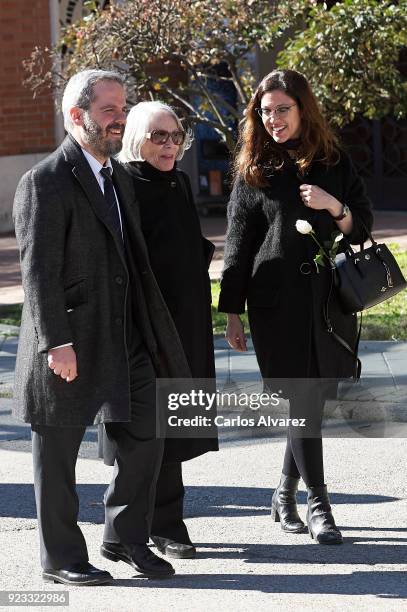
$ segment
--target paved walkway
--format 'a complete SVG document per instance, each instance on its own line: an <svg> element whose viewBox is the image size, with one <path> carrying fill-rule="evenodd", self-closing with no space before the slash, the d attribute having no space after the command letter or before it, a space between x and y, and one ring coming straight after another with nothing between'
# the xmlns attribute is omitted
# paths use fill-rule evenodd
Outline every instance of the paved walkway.
<svg viewBox="0 0 407 612"><path fill-rule="evenodd" d="M80 503L79 522L87 541L91 563L110 570L116 581L110 586L82 589L42 583L39 563L38 542L28 427L14 422L9 418L10 400L0 401L0 565L0 589L26 591L69 592L71 610L89 612L133 611L160 612L187 610L191 612L240 612L285 610L299 612L310 610L340 611L346 608L357 611L381 610L388 612L405 610L407 602L407 490L405 474L406 438L371 438L360 435L356 438L327 438L324 443L326 475L336 520L344 536L344 545L336 547L315 545L307 533L296 535L284 534L270 516L271 496L279 478L285 442L281 435L263 439L222 442L220 453L210 453L184 464L184 478L186 486L185 512L189 533L199 549L195 560L173 560L177 575L169 580L149 580L141 578L125 564L114 564L100 557L99 550L103 535L103 494L112 471L96 459L96 432L89 429L82 444L77 465L77 486ZM306 500L303 484L299 496L299 513L305 518Z"/></svg>
<svg viewBox="0 0 407 612"><path fill-rule="evenodd" d="M101 558L98 551L103 531L103 493L111 471L97 460L97 435L94 428L89 428L81 447L77 468L78 493L80 500L79 520L88 544L91 562L111 571L116 580L111 586L84 589L42 584L38 559L38 539L32 479L30 427L16 422L10 414L18 329L2 326L0 330L0 556L0 589L69 591L71 609L81 611L141 610L151 612L187 610L193 612L271 610L341 610L347 606L354 610L405 611L407 602L407 481L406 474L407 438L407 342L362 342L363 379L357 387L342 388L338 399L328 405L325 426L325 465L335 516L345 538L343 547L325 547L313 544L308 534L285 535L277 523L272 523L269 510L273 487L278 482L284 449L285 429L224 427L220 432L221 450L185 463L186 514L189 533L199 549L196 560L174 561L177 574L172 580L158 581L138 578L128 566L109 562ZM251 344L246 355L230 351L223 339L216 339L217 386L220 391L261 389L259 373ZM5 303L7 290L10 303L18 303L22 298L14 238L1 238L0 303ZM204 232L217 243L219 257L222 246L224 221L221 217L204 220ZM386 241L402 243L407 235L407 215L397 214L397 226L387 231ZM305 516L305 494L303 486L299 495L300 515Z"/></svg>

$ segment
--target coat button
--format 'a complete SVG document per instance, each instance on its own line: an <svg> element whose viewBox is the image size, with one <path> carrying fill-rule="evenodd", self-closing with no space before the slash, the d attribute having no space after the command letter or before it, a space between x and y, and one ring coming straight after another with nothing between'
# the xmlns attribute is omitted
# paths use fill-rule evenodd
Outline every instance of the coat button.
<svg viewBox="0 0 407 612"><path fill-rule="evenodd" d="M119 275L115 277L115 281L118 285L122 285L123 283L123 278Z"/></svg>
<svg viewBox="0 0 407 612"><path fill-rule="evenodd" d="M115 321L116 325L121 326L123 321L123 319L119 317L115 319Z"/></svg>

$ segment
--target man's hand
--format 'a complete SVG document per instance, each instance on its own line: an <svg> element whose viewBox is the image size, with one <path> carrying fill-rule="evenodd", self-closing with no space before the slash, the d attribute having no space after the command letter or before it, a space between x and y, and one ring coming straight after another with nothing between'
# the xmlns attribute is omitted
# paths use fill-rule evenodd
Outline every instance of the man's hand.
<svg viewBox="0 0 407 612"><path fill-rule="evenodd" d="M77 376L77 364L75 352L71 345L48 350L48 366L53 370L54 374L59 376L67 382L72 382Z"/></svg>
<svg viewBox="0 0 407 612"><path fill-rule="evenodd" d="M240 352L247 351L246 341L243 324L238 314L227 314L227 325L225 335L227 341L230 346L234 349Z"/></svg>

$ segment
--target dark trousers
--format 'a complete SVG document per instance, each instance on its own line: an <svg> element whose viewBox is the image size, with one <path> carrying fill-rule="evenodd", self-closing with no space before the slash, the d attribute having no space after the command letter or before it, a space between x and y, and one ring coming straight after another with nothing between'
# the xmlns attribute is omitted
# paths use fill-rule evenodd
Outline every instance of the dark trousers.
<svg viewBox="0 0 407 612"><path fill-rule="evenodd" d="M152 535L168 538L176 542L186 544L191 544L187 529L183 519L183 509L185 491L182 476L182 462L170 462L162 464L157 482L155 506L151 531Z"/></svg>
<svg viewBox="0 0 407 612"><path fill-rule="evenodd" d="M107 436L115 441L118 451L112 480L105 494L105 541L130 544L148 542L154 506L156 485L162 460L164 441L156 438L155 391L155 372L148 354L141 344L132 350L130 358L131 423L106 423ZM72 563L87 561L88 557L85 540L77 523L79 502L76 490L75 469L80 444L86 428L67 428L32 425L32 439L34 474L34 483L40 539L41 563L44 569L59 569Z"/></svg>

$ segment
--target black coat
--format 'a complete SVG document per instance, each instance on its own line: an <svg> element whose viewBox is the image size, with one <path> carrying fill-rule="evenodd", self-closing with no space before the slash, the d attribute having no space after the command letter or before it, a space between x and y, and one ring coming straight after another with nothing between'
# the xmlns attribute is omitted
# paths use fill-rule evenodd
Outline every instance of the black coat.
<svg viewBox="0 0 407 612"><path fill-rule="evenodd" d="M329 268L320 266L318 275L312 260L319 249L310 236L300 234L295 227L296 219L304 219L311 223L320 242L330 240L332 232L339 229L328 211L315 211L306 207L300 198L299 185L304 183L317 185L350 207L353 217L353 230L348 239L356 245L367 238L361 222L370 229L373 221L370 203L366 196L364 187L348 156L343 153L338 164L330 167L316 161L304 178L298 177L295 163L288 163L283 171L276 171L269 179L269 186L262 188L251 187L240 177L235 182L228 208L228 227L225 250L225 264L221 284L219 307L220 312L244 313L246 300L251 327L258 325L259 329L252 329L257 355L262 371L273 377L304 377L317 371L321 377L348 377L354 373L355 360L327 331L323 313L331 279ZM330 309L334 330L354 348L357 334L356 315L344 315L334 293ZM262 345L261 334L265 331L263 343L273 343L272 356L265 350L269 363L261 363ZM301 274L300 267L303 262L311 262L312 266L302 267L303 271L314 270L310 275ZM309 362L316 358L317 367Z"/></svg>
<svg viewBox="0 0 407 612"><path fill-rule="evenodd" d="M132 181L122 167L113 160L113 178L120 203L126 241L132 245L131 253L126 258L121 240L110 227L102 192L87 161L75 140L68 136L56 151L23 176L17 188L14 205L16 235L21 253L21 265L25 297L16 367L14 400L15 416L31 423L61 426L85 426L97 422L130 421L129 381L126 339L127 295L131 292L133 305L137 306L137 323L158 374L162 376L189 377L190 373L176 330L152 273L145 243L138 224L136 200ZM78 363L78 378L69 384L53 374L47 363L47 351L51 348L73 341Z"/></svg>
<svg viewBox="0 0 407 612"><path fill-rule="evenodd" d="M146 162L133 162L125 165L126 169L133 178L136 197L139 204L141 226L148 250L152 269L162 294L176 327L193 377L199 379L215 379L214 351L211 312L211 294L208 270L208 251L211 245L202 235L188 176L179 170L164 172L156 169ZM166 440L165 459L187 460L210 450L217 450L218 444L216 439L204 439Z"/></svg>

